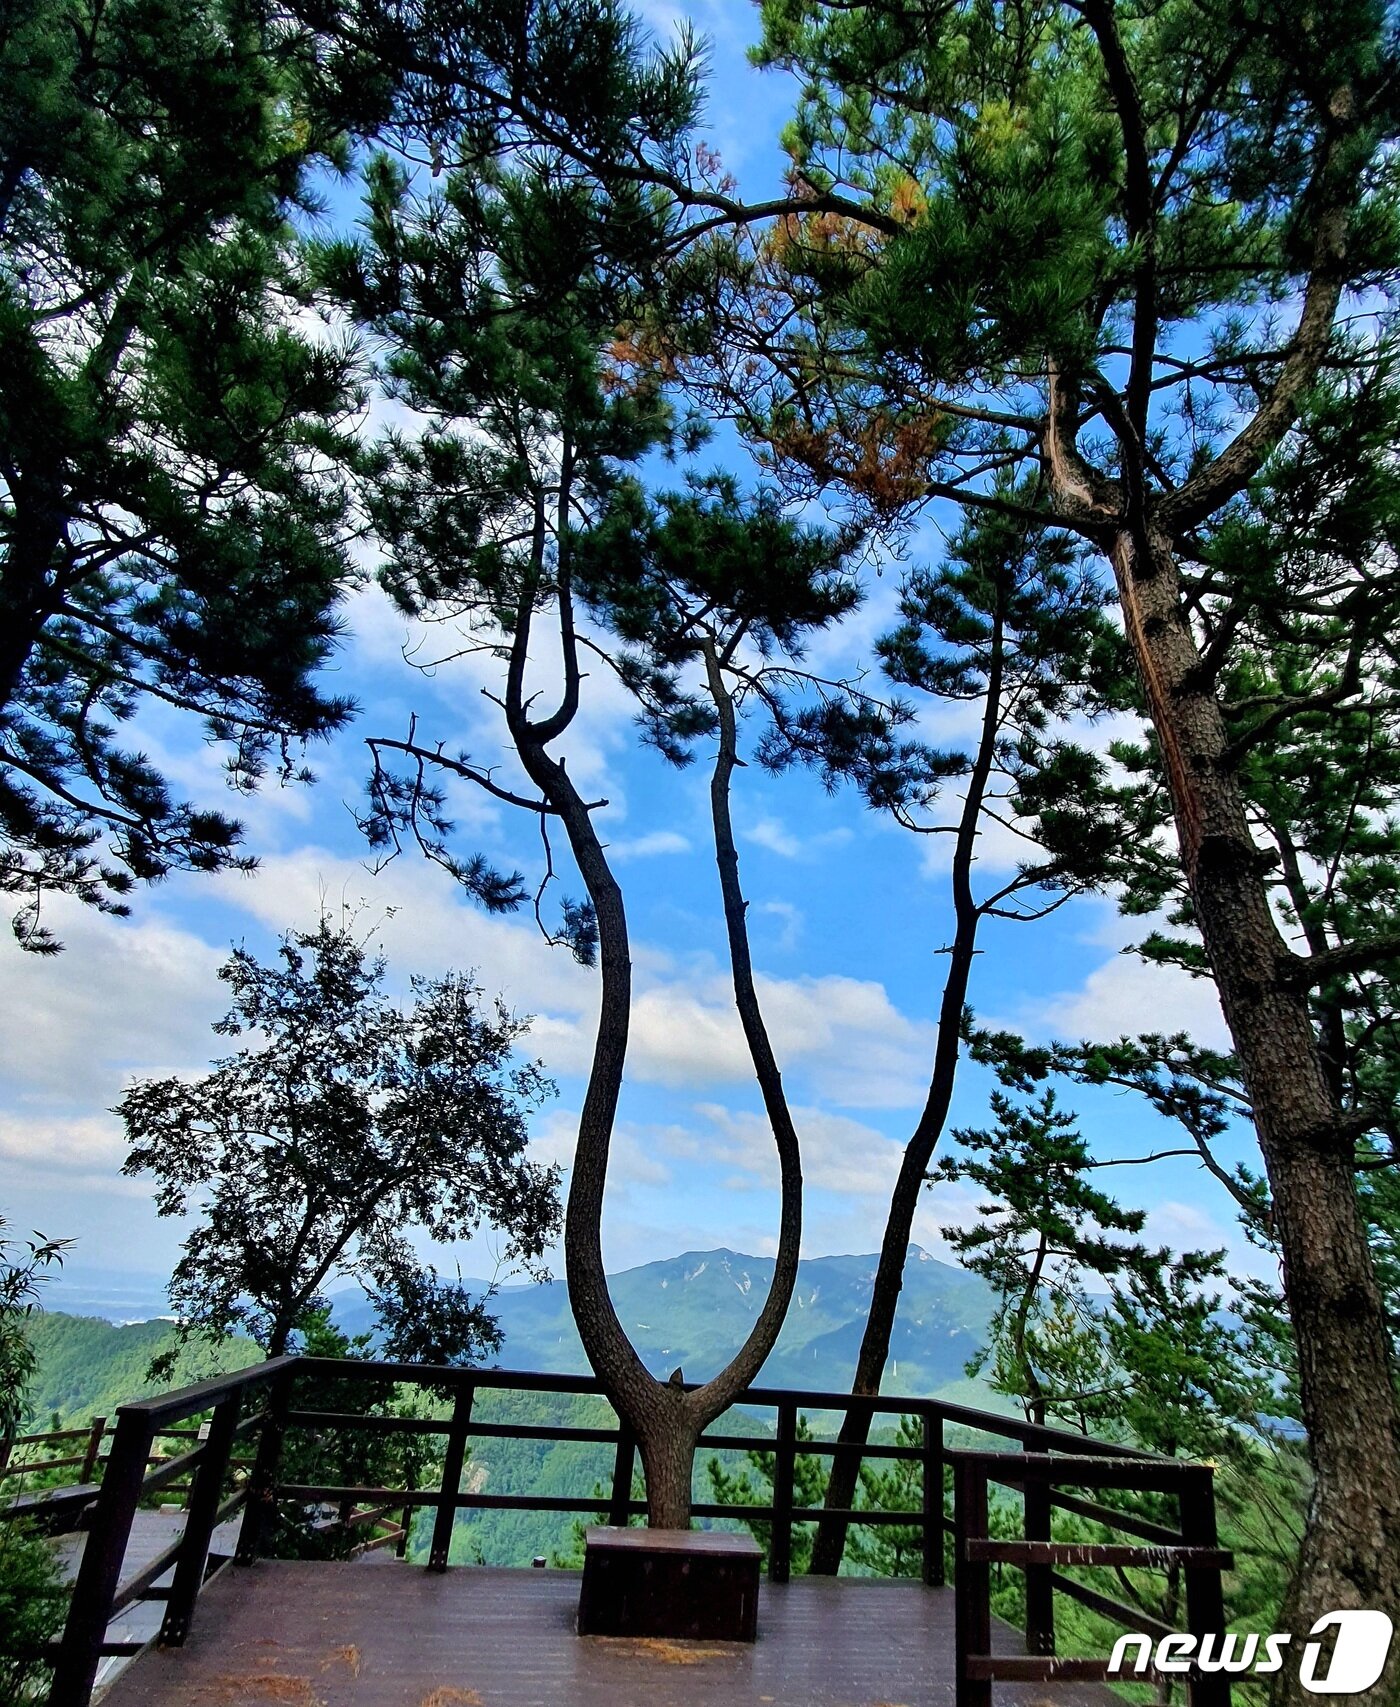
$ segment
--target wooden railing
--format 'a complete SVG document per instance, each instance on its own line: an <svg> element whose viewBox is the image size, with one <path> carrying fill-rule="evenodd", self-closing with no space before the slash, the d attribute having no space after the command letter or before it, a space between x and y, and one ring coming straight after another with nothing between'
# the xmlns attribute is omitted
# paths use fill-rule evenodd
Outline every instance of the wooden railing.
<svg viewBox="0 0 1400 1707"><path fill-rule="evenodd" d="M97 1464L107 1425L107 1417L98 1416L86 1427L62 1429L17 1437L7 1443L0 1443L0 1480L70 1468L80 1468L75 1481L80 1484L90 1483ZM34 1448L80 1441L85 1444L81 1454L42 1459L31 1458L28 1453Z"/></svg>
<svg viewBox="0 0 1400 1707"><path fill-rule="evenodd" d="M1102 1616L1157 1639L1174 1631L1144 1610L1121 1604L1055 1568L1107 1566L1181 1572L1185 1587L1186 1630L1196 1637L1225 1632L1222 1573L1233 1566L1232 1554L1218 1546L1211 1468L1177 1460L1059 1454L962 1451L954 1453L955 1606L957 1707L991 1707L993 1683L1104 1680L1110 1674L1103 1658L1056 1657L1054 1595L1060 1592ZM991 1566L1013 1565L1025 1573L1027 1656L992 1654ZM1175 1495L1180 1525L1175 1529L1063 1492L1067 1488L1097 1491L1112 1489ZM1137 1544L1053 1541L1050 1515L1055 1508L1071 1511L1135 1537ZM989 1486L994 1483L1020 1491L1024 1501L1024 1537L1003 1539L989 1538ZM1190 1678L1191 1707L1230 1707L1230 1684L1223 1675L1194 1672ZM1090 1451L1102 1451L1101 1443L1087 1442Z"/></svg>
<svg viewBox="0 0 1400 1707"><path fill-rule="evenodd" d="M97 1416L86 1426L15 1437L6 1448L0 1448L0 1521L33 1520L51 1533L60 1534L82 1527L85 1513L96 1500L100 1485L93 1479L106 1462L102 1447L113 1438L106 1416ZM156 1430L147 1465L160 1467L187 1449L181 1444L201 1437L198 1428L165 1428ZM83 1452L46 1458L30 1456L34 1449L83 1441ZM61 1470L76 1470L77 1475L31 1488L24 1484L35 1476L48 1477ZM186 1495L191 1483L176 1481L161 1485L165 1494ZM250 1468L251 1460L233 1460L235 1467Z"/></svg>
<svg viewBox="0 0 1400 1707"><path fill-rule="evenodd" d="M51 1707L86 1707L103 1656L139 1653L145 1643L107 1640L108 1626L118 1613L139 1600L162 1600L166 1608L157 1640L168 1645L181 1645L187 1635L196 1599L204 1584L213 1531L247 1502L248 1487L224 1493L236 1441L264 1431L265 1413L250 1407L295 1359L282 1358L155 1398L120 1407L100 1488L86 1525L87 1533L64 1632L55 1649ZM141 1500L188 1475L191 1479L184 1529L178 1540L124 1582L121 1574L133 1522ZM153 1443L161 1430L210 1411L209 1426L191 1449L151 1467ZM174 1569L170 1586L155 1586Z"/></svg>
<svg viewBox="0 0 1400 1707"><path fill-rule="evenodd" d="M134 1645L107 1641L109 1620L138 1597L167 1601L159 1639L166 1646L184 1642L206 1572L211 1534L220 1522L245 1506L234 1560L249 1565L261 1554L278 1504L332 1506L388 1527L380 1541L404 1547L411 1512L433 1512L426 1568L445 1571L457 1512L498 1510L604 1516L614 1526L645 1510L631 1495L637 1447L626 1427L502 1423L474 1415L476 1396L485 1392L603 1396L594 1378L360 1361L282 1358L180 1392L121 1407L65 1630L56 1650L51 1707L84 1707L103 1653L128 1653ZM717 1450L773 1453L773 1498L766 1506L697 1502L695 1517L754 1520L770 1525L769 1581L789 1581L795 1527L827 1513L795 1504L796 1465L801 1455L915 1462L920 1468L917 1509L848 1511L852 1525L907 1525L920 1535L923 1583L939 1588L945 1579L945 1536L953 1537L957 1641L957 1707L990 1707L994 1682L1104 1677L1105 1661L1055 1657L1055 1595L1063 1595L1132 1630L1155 1632L1154 1620L1064 1573L1080 1566L1117 1566L1183 1571L1190 1632L1223 1632L1221 1576L1231 1558L1217 1547L1211 1470L1060 1430L933 1400L754 1387L743 1395L741 1413L768 1408L776 1413L775 1433L705 1434L700 1445ZM282 1466L288 1434L300 1430L434 1436L442 1441L442 1467L432 1486L398 1488L283 1480ZM610 1487L563 1496L491 1493L461 1485L472 1438L608 1444L614 1448ZM190 1470L194 1477L182 1539L130 1581L121 1581L122 1560L136 1508L152 1489ZM329 1377L380 1390L398 1384L431 1390L448 1414L404 1416L310 1409L296 1403L299 1385ZM918 1443L858 1445L798 1437L801 1414L853 1412L920 1419ZM1026 1657L991 1654L990 1568L994 1564L1023 1571L1026 1589ZM151 1471L148 1461L157 1430L212 1410L207 1437L182 1457ZM1179 1511L1176 1528L1117 1510L1091 1496L1110 1488L1174 1496ZM1050 1520L1057 1509L1150 1544L1054 1542ZM988 1534L991 1484L1021 1493L1025 1535L993 1541ZM1217 1675L1190 1678L1192 1707L1229 1707L1229 1681ZM253 1435L257 1445L246 1487L225 1492L235 1442ZM991 1451L959 1443L969 1432L1014 1443L1015 1451ZM945 1499L945 1468L951 1469L955 1493L951 1512ZM171 1587L154 1586L174 1567Z"/></svg>

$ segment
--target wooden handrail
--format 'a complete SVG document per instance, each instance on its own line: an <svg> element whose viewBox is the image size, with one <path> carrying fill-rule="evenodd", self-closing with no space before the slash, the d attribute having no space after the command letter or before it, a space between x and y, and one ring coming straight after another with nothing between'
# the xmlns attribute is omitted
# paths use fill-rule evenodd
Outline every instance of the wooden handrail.
<svg viewBox="0 0 1400 1707"><path fill-rule="evenodd" d="M56 1649L49 1707L82 1707L89 1699L107 1641L106 1632L121 1594L121 1574L132 1524L141 1499L192 1469L191 1511L174 1557L176 1578L169 1597L179 1621L167 1617L174 1641L182 1640L202 1581L208 1549L208 1537L221 1506L222 1488L238 1429L237 1411L246 1393L273 1380L296 1359L280 1358L169 1393L119 1406L111 1448L91 1514L65 1627ZM216 1421L209 1438L187 1452L151 1468L154 1439L168 1426L213 1407ZM218 1427L221 1410L228 1426Z"/></svg>
<svg viewBox="0 0 1400 1707"><path fill-rule="evenodd" d="M1059 1682L1107 1678L1104 1660L1056 1657L1054 1594L1059 1592L1132 1631L1170 1634L1164 1623L1064 1575L1056 1566L1180 1569L1186 1588L1186 1630L1197 1638L1225 1629L1221 1575L1233 1566L1233 1554L1218 1546L1211 1467L1161 1458L1126 1462L1120 1458L952 1451L955 1481L955 1707L992 1707L995 1682ZM1153 1545L1053 1541L1050 1534L1052 1491L1060 1482L1087 1487L1175 1493L1179 1502L1180 1528L1175 1531L1129 1519L1124 1528L1154 1531ZM1026 1657L991 1653L991 1565L1020 1567L1026 1577ZM1018 1485L1024 1492L1025 1538L989 1537L989 1488L992 1483ZM1193 1670L1189 1677L1190 1707L1230 1707L1229 1677ZM1119 1520L1112 1508L1084 1502L1095 1520Z"/></svg>

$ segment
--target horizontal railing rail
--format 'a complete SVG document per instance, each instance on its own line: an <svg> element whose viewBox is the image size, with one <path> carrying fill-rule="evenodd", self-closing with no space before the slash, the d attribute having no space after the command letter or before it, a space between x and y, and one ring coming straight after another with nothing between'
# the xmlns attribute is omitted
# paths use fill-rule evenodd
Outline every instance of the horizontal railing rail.
<svg viewBox="0 0 1400 1707"><path fill-rule="evenodd" d="M112 1440L107 1417L98 1415L87 1425L15 1437L0 1464L0 1522L24 1521L39 1525L48 1534L64 1534L82 1528L100 1493L99 1471L105 1468L104 1445ZM172 1495L188 1493L190 1487L166 1470L173 1456L164 1443L197 1439L197 1429L162 1428L156 1429L147 1466L161 1471L161 1480L154 1485ZM35 1448L80 1440L84 1442L83 1453L47 1458L30 1456ZM58 1471L76 1469L75 1477L49 1481ZM249 1468L252 1460L233 1459L235 1468Z"/></svg>
<svg viewBox="0 0 1400 1707"><path fill-rule="evenodd" d="M1197 1638L1225 1631L1222 1574L1233 1567L1233 1555L1218 1544L1211 1466L1155 1457L995 1452L952 1449L954 1475L956 1707L991 1707L994 1682L1105 1681L1111 1674L1106 1659L1056 1656L1054 1596L1059 1593L1128 1630L1159 1639L1175 1630L1141 1607L1116 1600L1064 1572L1074 1567L1111 1568L1119 1575L1131 1568L1181 1574L1185 1592L1185 1630ZM992 1653L991 1566L1019 1568L1025 1579L1027 1657ZM1176 1498L1179 1516L1176 1529L1062 1491L1068 1489L1165 1494ZM1150 1542L1147 1546L1108 1541L1053 1540L1051 1522L1054 1509L1070 1511ZM1024 1503L1024 1536L1010 1538L989 1536L992 1484L1021 1492ZM1187 1678L1192 1707L1230 1707L1229 1678L1192 1669Z"/></svg>
<svg viewBox="0 0 1400 1707"><path fill-rule="evenodd" d="M87 1699L102 1654L132 1647L107 1640L112 1616L139 1598L165 1599L160 1642L183 1643L206 1572L212 1531L242 1508L235 1561L247 1565L263 1553L279 1505L332 1507L327 1521L358 1537L356 1551L392 1545L404 1556L414 1512L432 1512L426 1566L445 1571L458 1512L521 1511L597 1517L617 1526L646 1510L631 1494L638 1447L623 1419L608 1427L474 1416L478 1394L499 1393L607 1398L596 1377L290 1356L119 1408L66 1629L58 1647L51 1707L76 1707ZM953 1539L958 1640L957 1707L989 1707L994 1682L1104 1677L1105 1661L1055 1657L1054 1596L1064 1594L1101 1616L1150 1633L1154 1621L1066 1573L1085 1567L1171 1569L1184 1573L1193 1632L1216 1613L1229 1556L1217 1546L1210 1471L1054 1427L927 1398L752 1387L738 1408L776 1413L772 1433L706 1431L699 1444L713 1451L772 1453L773 1495L765 1505L697 1501L694 1516L767 1524L769 1580L788 1581L796 1527L832 1514L795 1503L798 1461L844 1455L919 1466L912 1509L855 1509L838 1514L856 1525L914 1529L926 1586L945 1583L948 1536ZM554 1494L491 1492L463 1478L473 1439L580 1443L613 1448L612 1470L601 1491ZM400 1436L439 1442L440 1463L428 1486L387 1487L352 1481L296 1480L283 1472L288 1435L309 1437ZM189 1513L182 1538L128 1582L121 1581L122 1558L140 1499L190 1474ZM1026 1576L1026 1657L991 1654L990 1572L1017 1568ZM849 1413L916 1419L918 1439L861 1443L798 1436L800 1418ZM396 1416L325 1408L324 1384L330 1377L340 1389L413 1387L430 1394L444 1414ZM1099 1496L1114 1490L1179 1496L1180 1527L1105 1504ZM989 1536L990 1487L1022 1496L1025 1536ZM1093 1542L1055 1540L1050 1519L1058 1509L1132 1538ZM155 1434L208 1413L192 1448L151 1467ZM1195 1679L1192 1707L1221 1707L1230 1698L1224 1679ZM235 1445L254 1436L247 1485L227 1491ZM969 1437L1013 1444L1013 1451L967 1444ZM951 1513L944 1492L950 1476L955 1490Z"/></svg>

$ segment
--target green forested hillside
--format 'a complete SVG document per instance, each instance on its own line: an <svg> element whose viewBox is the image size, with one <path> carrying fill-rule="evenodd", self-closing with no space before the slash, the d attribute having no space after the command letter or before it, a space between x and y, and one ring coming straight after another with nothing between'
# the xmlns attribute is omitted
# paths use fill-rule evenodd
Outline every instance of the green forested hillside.
<svg viewBox="0 0 1400 1707"><path fill-rule="evenodd" d="M173 1386L184 1385L220 1371L243 1367L260 1359L263 1353L248 1339L235 1339L215 1349L196 1345L181 1353L174 1381L149 1382L146 1373L152 1358L173 1344L175 1324L162 1320L118 1326L106 1320L45 1312L32 1318L27 1328L39 1364L29 1393L30 1425L35 1431L46 1428L56 1413L62 1425L78 1425L99 1414L112 1415L119 1404Z"/></svg>
<svg viewBox="0 0 1400 1707"><path fill-rule="evenodd" d="M588 1497L597 1486L610 1490L615 1454L611 1444L570 1441L555 1442L487 1437L474 1439L463 1479L464 1489L487 1494L531 1494L541 1497ZM459 1514L452 1544L453 1561L527 1566L535 1555L551 1558L570 1553L577 1519L569 1514L468 1510ZM599 1428L616 1427L616 1415L604 1399L592 1397L486 1391L480 1394L472 1415L479 1422ZM711 1426L715 1434L761 1435L772 1431L766 1418L735 1411ZM713 1452L704 1448L696 1457L695 1498L711 1499L704 1467ZM426 1556L431 1515L416 1520L413 1554ZM726 1454L736 1468L741 1456ZM585 1515L583 1522L599 1521Z"/></svg>

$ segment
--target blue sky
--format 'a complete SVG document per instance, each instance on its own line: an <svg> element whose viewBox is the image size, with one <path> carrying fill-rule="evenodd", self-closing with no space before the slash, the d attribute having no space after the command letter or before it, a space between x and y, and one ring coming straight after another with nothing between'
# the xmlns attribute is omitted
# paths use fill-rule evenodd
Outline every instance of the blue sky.
<svg viewBox="0 0 1400 1707"><path fill-rule="evenodd" d="M412 974L474 968L483 985L535 1019L529 1043L559 1081L560 1095L534 1126L538 1153L567 1165L593 1030L595 977L543 942L530 917L487 918L454 893L445 874L408 853L375 877L352 817L366 770L365 735L401 736L416 711L422 733L486 754L495 735L482 661L468 659L425 675L406 666L401 651L419 640L371 586L347 605L348 637L330 685L353 693L364 709L351 729L313 756L314 788L270 789L242 810L261 868L253 877L177 878L138 897L128 922L53 908L67 953L44 962L0 944L0 989L16 1022L0 1036L0 1209L16 1228L77 1239L68 1272L76 1283L99 1270L163 1280L175 1258L180 1227L156 1219L145 1184L120 1178L123 1139L110 1107L132 1076L197 1072L221 1046L207 1028L224 1009L215 971L234 941L265 953L281 929L312 925L321 906L357 908L389 956L395 989ZM804 1145L807 1255L875 1250L899 1154L926 1092L951 917L941 839L914 839L801 774L773 780L752 766L739 773L734 804L762 998ZM638 972L632 1048L608 1194L604 1247L611 1269L721 1243L753 1254L772 1250L776 1231L775 1165L732 1007L708 825L705 764L678 774L638 744L623 691L597 675L565 748L574 778L613 802L600 819L627 896ZM1121 954L1135 933L1108 900L1087 900L1033 926L987 925L970 997L979 1014L1044 1039L1185 1028L1205 1043L1226 1041L1212 988ZM775 138L791 106L792 85L749 69L743 55L755 14L730 0L708 0L691 14L713 45L709 136L749 194L772 191L782 165ZM1148 1234L1177 1247L1230 1246L1240 1269L1258 1269L1219 1186L1191 1162L1172 1161L1105 1176L1125 1201L1149 1209ZM1104 1092L1078 1098L1084 1129L1103 1158L1172 1146L1175 1137L1133 1098ZM533 821L465 792L453 799L462 845L533 871L539 842ZM142 741L197 798L218 798L221 762L188 725L160 714L142 722ZM858 664L893 611L899 566L871 578L866 606L812 657L828 673ZM940 1226L975 1214L972 1198L946 1186L926 1194L915 1237L941 1252ZM952 1124L985 1123L987 1075L963 1068ZM477 1276L493 1268L491 1240L437 1258ZM988 839L979 873L1010 869L1011 850ZM947 742L966 726L968 711L938 717L929 731ZM941 546L936 517L918 537L914 555L933 556ZM650 4L644 17L664 33L678 14ZM1241 1133L1224 1159L1253 1161L1253 1142Z"/></svg>

